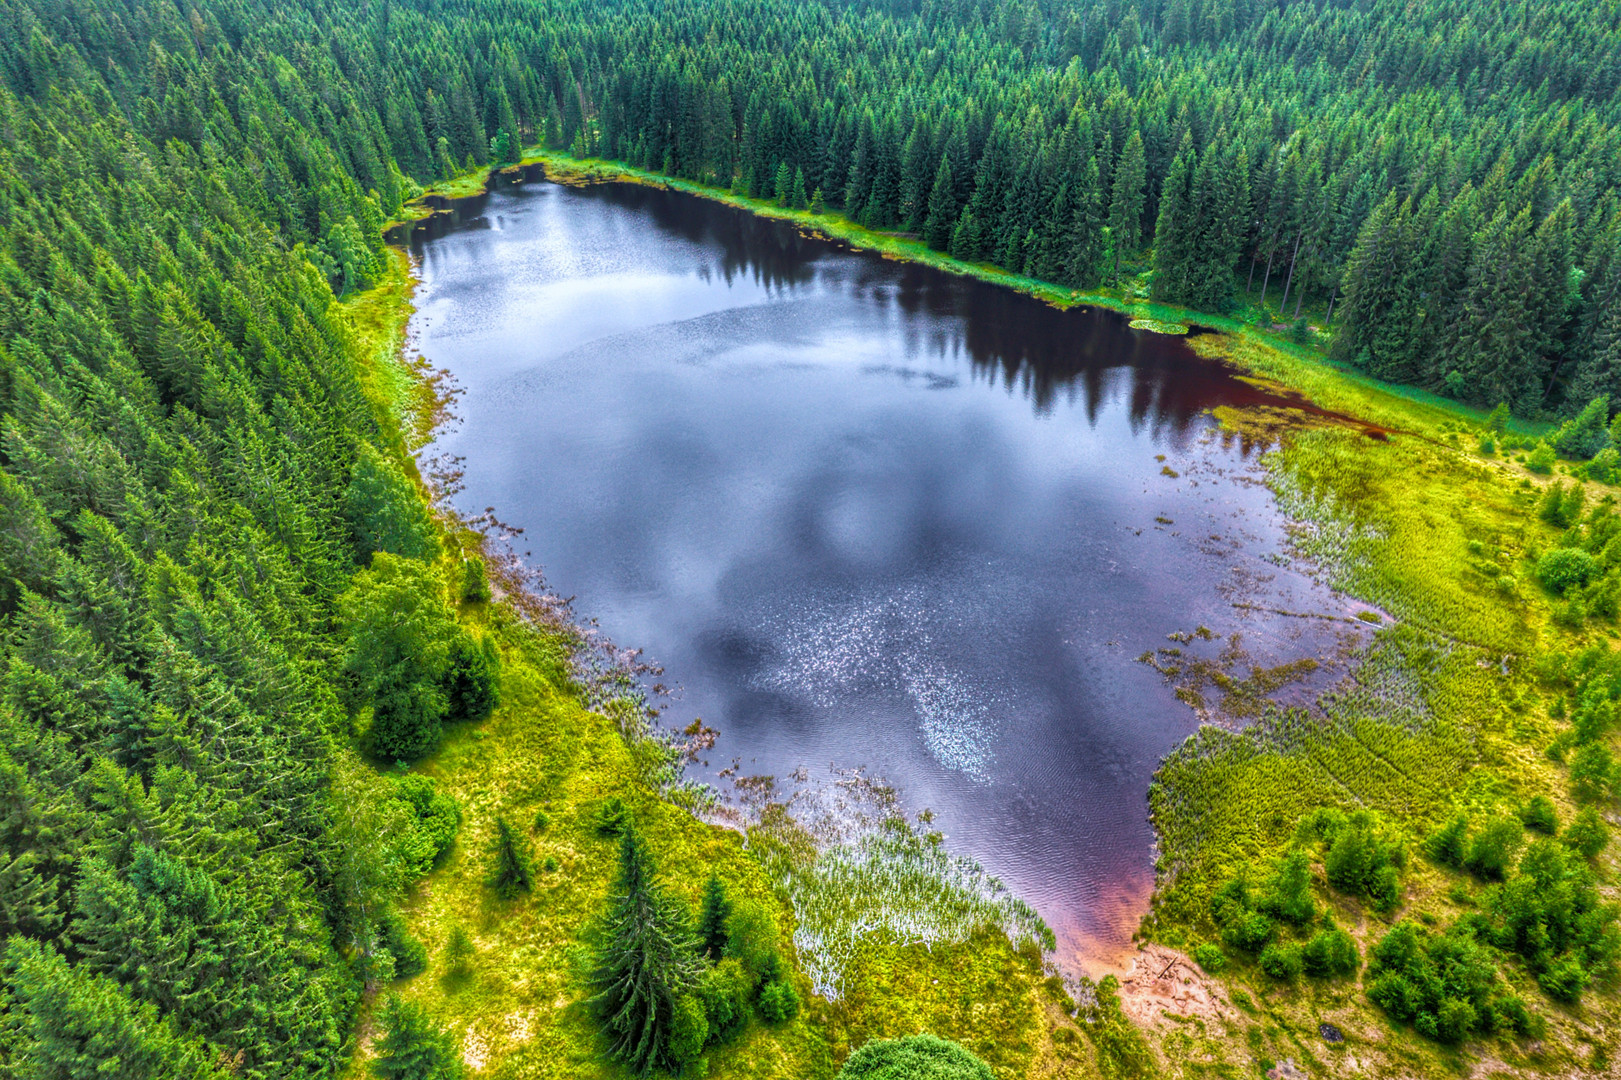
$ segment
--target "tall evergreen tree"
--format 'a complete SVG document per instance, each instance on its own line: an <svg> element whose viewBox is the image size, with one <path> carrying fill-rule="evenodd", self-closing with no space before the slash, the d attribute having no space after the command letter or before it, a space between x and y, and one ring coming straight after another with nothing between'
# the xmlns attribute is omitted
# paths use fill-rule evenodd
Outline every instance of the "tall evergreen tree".
<svg viewBox="0 0 1621 1080"><path fill-rule="evenodd" d="M1121 258L1134 256L1141 244L1141 221L1145 196L1146 162L1141 132L1133 130L1115 166L1108 215L1108 224L1113 246L1113 284L1118 287Z"/></svg>
<svg viewBox="0 0 1621 1080"><path fill-rule="evenodd" d="M698 973L697 949L680 906L655 882L653 861L635 828L626 828L621 835L619 870L600 931L592 977L595 992L590 1004L608 1032L611 1054L639 1075L678 1064L672 1060L670 1046L677 1000L696 984Z"/></svg>

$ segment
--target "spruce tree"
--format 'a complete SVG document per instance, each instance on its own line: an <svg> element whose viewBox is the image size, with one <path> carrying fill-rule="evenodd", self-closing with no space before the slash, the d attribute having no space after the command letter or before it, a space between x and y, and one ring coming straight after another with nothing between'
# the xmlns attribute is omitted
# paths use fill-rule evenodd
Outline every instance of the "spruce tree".
<svg viewBox="0 0 1621 1080"><path fill-rule="evenodd" d="M670 1046L678 999L696 986L699 968L697 949L680 906L655 883L653 861L637 831L627 827L621 836L619 873L599 932L600 938L591 979L595 993L589 1003L608 1034L611 1055L641 1076L674 1065Z"/></svg>
<svg viewBox="0 0 1621 1080"><path fill-rule="evenodd" d="M511 827L504 817L498 816L496 820L496 832L490 844L491 870L488 883L503 899L511 900L521 892L531 891L533 884L532 856L527 838Z"/></svg>
<svg viewBox="0 0 1621 1080"><path fill-rule="evenodd" d="M923 228L924 240L932 248L945 251L951 244L952 233L958 214L955 184L950 163L946 156L942 156L928 200L928 206Z"/></svg>
<svg viewBox="0 0 1621 1080"><path fill-rule="evenodd" d="M706 884L698 929L699 944L710 960L719 960L723 954L729 939L727 926L732 910L732 905L718 876L711 875Z"/></svg>
<svg viewBox="0 0 1621 1080"><path fill-rule="evenodd" d="M464 1074L463 1064L454 1035L438 1026L422 1006L391 995L384 1006L381 1019L384 1033L377 1043L377 1056L372 1065L374 1073L383 1080L459 1080Z"/></svg>
<svg viewBox="0 0 1621 1080"><path fill-rule="evenodd" d="M1184 149L1175 159L1161 194L1160 207L1154 242L1154 272L1153 295L1156 300L1175 303L1184 302L1193 290L1192 273L1198 231L1191 188L1195 164L1184 140Z"/></svg>
<svg viewBox="0 0 1621 1080"><path fill-rule="evenodd" d="M1145 195L1146 165L1143 143L1140 132L1134 129L1115 167L1107 222L1113 241L1113 284L1118 288L1121 257L1134 256L1141 243L1141 220Z"/></svg>

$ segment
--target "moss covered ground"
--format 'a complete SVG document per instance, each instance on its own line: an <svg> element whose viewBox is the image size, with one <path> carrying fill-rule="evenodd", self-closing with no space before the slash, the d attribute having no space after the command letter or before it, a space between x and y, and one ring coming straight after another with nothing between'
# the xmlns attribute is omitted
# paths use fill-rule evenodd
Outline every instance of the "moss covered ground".
<svg viewBox="0 0 1621 1080"><path fill-rule="evenodd" d="M1328 364L1319 350L1237 321L1148 304L1130 294L1080 293L948 259L913 240L616 165L535 154L551 176L565 182L623 181L662 184L794 223L843 242L1004 284L1057 304L1098 303L1171 328L1196 323L1222 331L1189 338L1190 346L1327 410L1385 430L1381 439L1354 425L1314 423L1301 415L1220 414L1223 426L1270 443L1269 480L1294 526L1293 549L1334 587L1366 603L1373 632L1345 680L1308 710L1267 710L1245 730L1207 727L1163 763L1148 798L1161 843L1158 887L1141 935L1157 949L1187 950L1214 937L1208 902L1217 885L1235 875L1262 876L1289 844L1299 818L1320 806L1374 810L1400 832L1409 850L1398 907L1381 915L1329 888L1315 863L1313 896L1366 950L1398 918L1443 927L1480 906L1483 886L1422 856L1422 841L1454 812L1509 813L1532 794L1552 794L1562 821L1575 813L1564 768L1544 752L1569 724L1538 672L1541 657L1610 639L1612 623L1559 624L1533 573L1535 558L1561 535L1532 512L1546 479L1477 449L1485 416L1433 395L1381 384ZM630 802L673 889L694 904L710 868L778 913L783 949L792 954L794 907L764 852L783 837L716 827L661 796L646 759L606 718L590 711L568 672L569 632L522 619L508 602L463 610L496 637L506 662L507 696L489 723L456 733L423 769L461 802L466 819L455 851L411 896L409 920L435 957L429 971L399 988L452 1021L479 1076L610 1076L583 1005L585 932L607 889L614 851L589 825L595 804L614 793ZM752 1026L708 1059L709 1075L824 1077L866 1039L930 1031L963 1041L1005 1077L1128 1075L1131 1057L1110 1052L1113 1019L1087 1007L1094 988L1054 978L1036 948L1017 949L1001 931L983 930L960 941L922 946L871 934L848 965L838 1001L815 998L801 966L802 1013L783 1027ZM1286 1062L1307 1075L1446 1075L1494 1062L1512 1071L1560 1073L1607 1060L1614 987L1597 985L1578 1007L1554 1004L1517 960L1499 956L1501 975L1549 1024L1546 1038L1484 1037L1450 1048L1388 1021L1357 978L1276 981L1240 956L1217 978L1184 961L1177 971L1213 1004L1202 1011L1175 1003L1132 1014L1151 1031L1152 1071L1175 1075L1256 1075ZM348 303L357 331L376 343L366 384L379 408L397 418L401 453L420 445L432 423L424 366L399 359L410 295L407 263L397 255L385 282ZM538 858L556 860L532 898L500 903L483 887L483 848L497 813L527 824L543 809L551 824L533 835ZM470 931L479 950L470 976L447 976L441 951L454 925ZM1608 896L1614 867L1608 854L1598 862ZM1344 1041L1324 1040L1323 1022L1337 1027Z"/></svg>

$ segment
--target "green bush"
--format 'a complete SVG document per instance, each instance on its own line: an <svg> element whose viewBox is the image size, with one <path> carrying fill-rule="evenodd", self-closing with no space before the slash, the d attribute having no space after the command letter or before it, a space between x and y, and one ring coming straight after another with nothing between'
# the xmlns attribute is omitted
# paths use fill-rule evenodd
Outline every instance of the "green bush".
<svg viewBox="0 0 1621 1080"><path fill-rule="evenodd" d="M699 986L699 996L702 1001L712 1042L726 1039L741 1026L747 1017L753 981L740 963L734 959L726 959L705 971Z"/></svg>
<svg viewBox="0 0 1621 1080"><path fill-rule="evenodd" d="M500 677L500 660L492 639L479 640L463 630L450 645L447 672L444 685L448 719L459 722L482 722L492 714L499 701Z"/></svg>
<svg viewBox="0 0 1621 1080"><path fill-rule="evenodd" d="M1554 450L1545 442L1539 442L1531 452L1525 463L1528 470L1534 473L1545 475L1550 473L1557 460Z"/></svg>
<svg viewBox="0 0 1621 1080"><path fill-rule="evenodd" d="M1608 397L1600 396L1588 403L1579 414L1562 424L1549 438L1548 442L1559 455L1571 459L1584 460L1592 457L1609 444Z"/></svg>
<svg viewBox="0 0 1621 1080"><path fill-rule="evenodd" d="M521 892L530 892L533 887L532 855L527 838L511 826L504 817L497 816L496 831L491 841L489 854L491 865L488 883L502 899L512 900Z"/></svg>
<svg viewBox="0 0 1621 1080"><path fill-rule="evenodd" d="M760 992L758 1000L758 1008L761 1018L768 1023L774 1024L785 1022L798 1014L800 1003L797 993L789 982L782 980L776 980L766 985Z"/></svg>
<svg viewBox="0 0 1621 1080"><path fill-rule="evenodd" d="M1468 835L1468 816L1459 812L1443 828L1431 836L1425 846L1431 857L1441 864L1457 869L1462 869L1467 855Z"/></svg>
<svg viewBox="0 0 1621 1080"><path fill-rule="evenodd" d="M619 836L629 822L629 812L622 798L618 796L609 796L598 805L593 821L594 828L598 835L607 838Z"/></svg>
<svg viewBox="0 0 1621 1080"><path fill-rule="evenodd" d="M1208 942L1199 945L1191 953L1192 959L1206 972L1212 974L1219 974L1227 965L1227 958L1219 946L1214 943Z"/></svg>
<svg viewBox="0 0 1621 1080"><path fill-rule="evenodd" d="M851 1054L838 1075L837 1080L994 1080L994 1075L988 1065L960 1045L929 1034L920 1034L897 1040L871 1040Z"/></svg>
<svg viewBox="0 0 1621 1080"><path fill-rule="evenodd" d="M380 1018L383 1034L376 1040L376 1054L371 1069L382 1080L458 1080L465 1075L458 1040L449 1032L439 1027L420 1005L390 995L382 1010Z"/></svg>
<svg viewBox="0 0 1621 1080"><path fill-rule="evenodd" d="M1621 451L1611 445L1598 452L1586 466L1586 474L1590 479L1603 484L1614 484L1621 475Z"/></svg>
<svg viewBox="0 0 1621 1080"><path fill-rule="evenodd" d="M464 602L483 603L490 601L492 596L484 560L476 555L462 559L462 582L461 597Z"/></svg>
<svg viewBox="0 0 1621 1080"><path fill-rule="evenodd" d="M1310 861L1306 852L1296 850L1281 860L1262 897L1256 906L1258 910L1280 921L1302 927L1316 918L1316 907L1312 897Z"/></svg>
<svg viewBox="0 0 1621 1080"><path fill-rule="evenodd" d="M1568 957L1552 965L1538 976L1538 985L1551 997L1562 1002L1573 1003L1579 1000L1590 981L1590 974L1575 957Z"/></svg>
<svg viewBox="0 0 1621 1080"><path fill-rule="evenodd" d="M1580 800L1590 802L1607 798L1615 788L1616 768L1613 755L1606 744L1592 743L1577 748L1571 759L1570 774L1573 794Z"/></svg>
<svg viewBox="0 0 1621 1080"><path fill-rule="evenodd" d="M1473 839L1464 861L1464 866L1478 877L1488 880L1502 880L1523 839L1523 829L1517 819L1501 817L1490 820Z"/></svg>
<svg viewBox="0 0 1621 1080"><path fill-rule="evenodd" d="M1259 966L1271 978L1282 981L1291 981L1299 977L1305 967L1301 947L1291 944L1274 943L1267 946L1261 953L1259 959Z"/></svg>
<svg viewBox="0 0 1621 1080"><path fill-rule="evenodd" d="M1538 794L1531 799L1520 809L1520 819L1527 828L1545 835L1554 835L1558 830L1557 812L1549 796Z"/></svg>
<svg viewBox="0 0 1621 1080"><path fill-rule="evenodd" d="M732 912L726 923L727 937L723 954L738 960L756 985L763 981L768 973L780 969L780 958L776 950L779 937L777 924L771 912L762 904L748 900L740 900L734 903Z"/></svg>
<svg viewBox="0 0 1621 1080"><path fill-rule="evenodd" d="M453 797L438 791L430 777L416 773L408 773L394 777L398 800L406 806L412 827L407 835L401 838L402 855L413 876L425 875L448 851L453 844L461 821L460 809Z"/></svg>
<svg viewBox="0 0 1621 1080"><path fill-rule="evenodd" d="M1369 811L1358 811L1348 816L1329 808L1315 814L1298 828L1297 832L1320 837L1328 844L1324 860L1326 876L1333 887L1343 892L1367 898L1377 910L1384 912L1393 909L1400 897L1400 872L1405 863L1405 852L1401 843L1383 821Z"/></svg>
<svg viewBox="0 0 1621 1080"><path fill-rule="evenodd" d="M703 1003L694 995L683 995L675 999L670 1031L669 1056L678 1066L685 1066L698 1061L709 1038L709 1027Z"/></svg>
<svg viewBox="0 0 1621 1080"><path fill-rule="evenodd" d="M379 920L379 942L394 958L393 976L397 979L410 978L426 970L428 959L426 948L421 941L411 934L403 918L393 908L385 908L383 916Z"/></svg>
<svg viewBox="0 0 1621 1080"><path fill-rule="evenodd" d="M474 942L464 926L458 923L451 926L443 952L443 956L447 972L453 976L463 977L471 973L476 952Z"/></svg>
<svg viewBox="0 0 1621 1080"><path fill-rule="evenodd" d="M1440 1041L1455 1042L1485 1026L1483 1019L1492 1017L1488 999L1497 981L1497 972L1488 955L1465 925L1454 926L1447 934L1434 938L1407 920L1394 926L1374 948L1368 971L1367 995L1396 1021L1411 1024L1424 1035Z"/></svg>
<svg viewBox="0 0 1621 1080"><path fill-rule="evenodd" d="M1355 943L1350 934L1337 928L1325 928L1312 937L1301 949L1304 970L1310 975L1321 978L1345 976L1355 973L1361 963Z"/></svg>
<svg viewBox="0 0 1621 1080"><path fill-rule="evenodd" d="M1584 586L1597 572L1597 563L1587 552L1573 548L1555 548L1544 554L1536 564L1536 576L1543 587L1556 596L1563 596L1568 590Z"/></svg>
<svg viewBox="0 0 1621 1080"><path fill-rule="evenodd" d="M417 560L431 560L438 552L437 536L425 502L414 485L393 462L365 442L360 442L347 493L347 515L360 561L364 563L379 551Z"/></svg>
<svg viewBox="0 0 1621 1080"><path fill-rule="evenodd" d="M1609 830L1602 816L1594 808L1588 807L1580 810L1562 837L1563 842L1584 856L1591 859L1597 857L1608 844Z"/></svg>

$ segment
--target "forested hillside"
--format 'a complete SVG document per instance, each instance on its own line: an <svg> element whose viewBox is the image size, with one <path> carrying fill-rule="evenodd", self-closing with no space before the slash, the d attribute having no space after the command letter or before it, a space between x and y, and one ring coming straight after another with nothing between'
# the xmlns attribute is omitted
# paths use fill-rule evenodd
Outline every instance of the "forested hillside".
<svg viewBox="0 0 1621 1080"><path fill-rule="evenodd" d="M431 818L432 792L391 786L357 756L353 717L393 709L399 741L359 746L385 763L430 749L441 719L477 711L456 679L480 661L438 606L421 615L434 662L361 632L435 551L418 490L393 462L397 438L360 391L361 350L331 302L380 275L381 228L422 185L544 144L845 213L871 228L913 231L952 255L1083 289L1150 267L1155 298L1206 311L1246 310L1266 323L1308 313L1332 332L1333 355L1374 375L1532 414L1568 412L1621 388L1621 34L1613 2L1479 3L974 2L850 4L755 0L262 3L255 0L0 0L0 786L0 1073L79 1077L114 1059L118 1077L331 1075L345 1062L363 988L422 961L391 906L438 842L376 824Z"/></svg>

